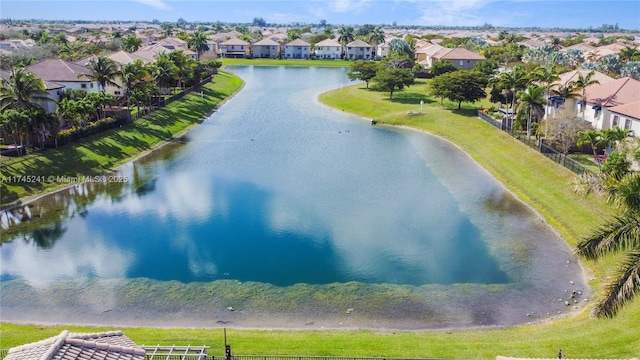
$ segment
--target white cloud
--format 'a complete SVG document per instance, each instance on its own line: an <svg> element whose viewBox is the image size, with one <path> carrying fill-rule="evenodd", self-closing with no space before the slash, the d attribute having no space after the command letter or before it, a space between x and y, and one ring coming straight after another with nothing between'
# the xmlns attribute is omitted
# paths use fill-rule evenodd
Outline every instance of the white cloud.
<svg viewBox="0 0 640 360"><path fill-rule="evenodd" d="M327 3L328 9L332 12L340 13L357 12L362 10L368 7L372 2L371 0L332 0Z"/></svg>
<svg viewBox="0 0 640 360"><path fill-rule="evenodd" d="M146 5L162 10L168 10L172 8L166 3L162 0L133 0L133 1Z"/></svg>

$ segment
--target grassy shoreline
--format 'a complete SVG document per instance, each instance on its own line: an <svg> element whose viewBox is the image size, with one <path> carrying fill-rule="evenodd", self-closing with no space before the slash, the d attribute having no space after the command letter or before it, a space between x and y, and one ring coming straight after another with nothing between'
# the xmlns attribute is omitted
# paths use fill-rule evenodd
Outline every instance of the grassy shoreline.
<svg viewBox="0 0 640 360"><path fill-rule="evenodd" d="M625 308L615 320L592 319L585 313L552 321L501 329L414 331L381 331L363 330L345 331L302 330L298 331L233 329L226 332L235 354L334 355L358 356L473 358L493 359L497 355L528 357L554 357L559 347L572 358L619 358L639 356L640 341L636 333L640 327L640 302L636 302ZM419 82L414 86L395 95L397 101L389 102L386 94L363 90L357 85L323 94L321 101L336 108L390 125L406 125L441 136L457 144L518 196L541 213L572 245L597 221L610 213L600 201L578 197L569 189L573 174L474 117L472 106L458 113L447 108L440 108L435 101L425 96L424 83ZM138 344L205 344L211 346L210 354L220 355L224 353L221 329L187 329L125 328L125 333ZM56 335L65 328L74 331L102 331L114 327L46 326L0 323L0 348L6 348ZM598 280L604 278L614 259L605 262L587 264ZM426 109L422 115L408 116L406 111L419 109L419 100L425 101ZM555 179L559 187L540 186L544 179ZM554 204L566 198L569 204ZM526 152L526 156L518 157L513 155Z"/></svg>
<svg viewBox="0 0 640 360"><path fill-rule="evenodd" d="M8 178L28 175L44 180L31 183L16 183L2 182L0 189L0 206L6 206L17 201L27 201L68 186L68 184L45 180L51 177L88 177L109 173L121 165L146 154L174 139L178 138L194 126L200 123L227 99L240 89L243 84L242 80L227 72L221 71L212 81L203 87L203 96L199 93L193 93L133 123L118 129L113 129L62 147L3 161L0 171L0 178Z"/></svg>

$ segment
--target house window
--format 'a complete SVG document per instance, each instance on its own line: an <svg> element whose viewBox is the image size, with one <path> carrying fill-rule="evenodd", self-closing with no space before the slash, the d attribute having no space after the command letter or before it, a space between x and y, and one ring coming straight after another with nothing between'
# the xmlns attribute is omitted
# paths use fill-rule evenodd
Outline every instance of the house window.
<svg viewBox="0 0 640 360"><path fill-rule="evenodd" d="M601 109L595 109L594 114L594 118L599 118L601 113Z"/></svg>
<svg viewBox="0 0 640 360"><path fill-rule="evenodd" d="M92 82L90 85L90 88L93 88L94 86L94 85Z"/></svg>
<svg viewBox="0 0 640 360"><path fill-rule="evenodd" d="M625 124L624 130L625 129L626 130L631 130L631 126L632 122L631 119L626 119Z"/></svg>
<svg viewBox="0 0 640 360"><path fill-rule="evenodd" d="M459 65L462 66L464 65L464 60L460 60Z"/></svg>
<svg viewBox="0 0 640 360"><path fill-rule="evenodd" d="M121 92L119 91L115 91L114 94L115 95L119 96L120 94L121 96Z"/></svg>
<svg viewBox="0 0 640 360"><path fill-rule="evenodd" d="M81 88L86 89L87 88L87 84L81 84Z"/></svg>
<svg viewBox="0 0 640 360"><path fill-rule="evenodd" d="M612 128L619 127L619 125L620 119L618 115L616 115L613 117Z"/></svg>

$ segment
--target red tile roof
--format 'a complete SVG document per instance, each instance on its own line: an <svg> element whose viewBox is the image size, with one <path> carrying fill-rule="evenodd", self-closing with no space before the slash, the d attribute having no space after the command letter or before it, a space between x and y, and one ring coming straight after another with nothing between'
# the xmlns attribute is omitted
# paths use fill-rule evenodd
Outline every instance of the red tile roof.
<svg viewBox="0 0 640 360"><path fill-rule="evenodd" d="M597 104L604 107L610 107L627 104L633 102L640 101L640 81L634 79L629 77L625 77L607 82L603 84L596 85L588 87L586 93L587 102Z"/></svg>
<svg viewBox="0 0 640 360"><path fill-rule="evenodd" d="M613 112L640 120L640 101L636 101L622 105L620 105L609 108L610 111Z"/></svg>
<svg viewBox="0 0 640 360"><path fill-rule="evenodd" d="M73 360L77 359L90 360L145 360L145 350L138 346L120 331L116 331L97 333L71 333L65 330L61 334L38 342L15 347L9 350L5 360Z"/></svg>

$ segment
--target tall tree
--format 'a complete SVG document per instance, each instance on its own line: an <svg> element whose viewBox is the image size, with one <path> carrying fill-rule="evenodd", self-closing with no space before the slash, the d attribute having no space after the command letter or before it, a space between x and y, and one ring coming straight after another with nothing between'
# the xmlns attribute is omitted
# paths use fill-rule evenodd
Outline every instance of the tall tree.
<svg viewBox="0 0 640 360"><path fill-rule="evenodd" d="M203 32L195 31L188 39L188 43L189 49L197 53L197 60L199 60L202 53L209 50L207 35Z"/></svg>
<svg viewBox="0 0 640 360"><path fill-rule="evenodd" d="M390 93L390 100L393 100L393 95L394 91L404 89L405 86L411 86L415 81L410 69L382 68L377 72L376 76L371 79L376 85L377 87Z"/></svg>
<svg viewBox="0 0 640 360"><path fill-rule="evenodd" d="M586 76L581 73L579 73L578 79L574 82L574 86L576 90L580 91L581 95L581 99L583 103L582 106L582 117L584 120L584 116L586 107L586 88L592 85L599 84L599 81L596 79L594 79L595 71L590 71Z"/></svg>
<svg viewBox="0 0 640 360"><path fill-rule="evenodd" d="M528 81L528 77L524 68L522 65L517 65L510 71L501 73L498 78L498 83L501 88L507 90L512 96L511 109L514 110L515 99L515 95L518 91L526 88Z"/></svg>
<svg viewBox="0 0 640 360"><path fill-rule="evenodd" d="M125 87L125 95L128 100L134 87L140 83L143 82L146 77L149 76L149 71L146 65L142 61L141 59L136 59L134 62L128 63L122 66L120 77L121 75L122 82Z"/></svg>
<svg viewBox="0 0 640 360"><path fill-rule="evenodd" d="M85 77L98 82L100 88L102 92L106 92L106 85L117 87L121 86L113 80L119 77L120 73L116 64L113 60L103 56L99 56L91 59L87 67L92 73L88 75L83 74L78 77Z"/></svg>
<svg viewBox="0 0 640 360"><path fill-rule="evenodd" d="M122 48L124 51L132 53L138 50L142 43L142 40L139 38L134 34L127 34L122 40Z"/></svg>
<svg viewBox="0 0 640 360"><path fill-rule="evenodd" d="M517 97L519 101L519 113L527 113L527 140L530 140L532 126L534 115L537 109L541 109L546 103L546 100L544 96L545 89L543 87L534 85L529 85L526 90L522 90L517 93Z"/></svg>
<svg viewBox="0 0 640 360"><path fill-rule="evenodd" d="M626 63L630 61L640 61L640 48L639 50L637 46L627 46L619 52L618 55L620 59L623 63Z"/></svg>
<svg viewBox="0 0 640 360"><path fill-rule="evenodd" d="M339 36L338 40L343 46L343 48L347 44L355 40L355 32L353 27L349 26L343 26L339 28L338 32Z"/></svg>
<svg viewBox="0 0 640 360"><path fill-rule="evenodd" d="M458 103L459 110L462 102L474 102L483 99L487 96L485 89L488 83L488 79L486 75L477 71L460 70L443 74L432 79L430 84L431 94L442 99L447 99Z"/></svg>
<svg viewBox="0 0 640 360"><path fill-rule="evenodd" d="M385 36L384 32L380 26L377 26L370 32L367 39L370 44L371 44L375 47L380 44L383 44L385 41Z"/></svg>
<svg viewBox="0 0 640 360"><path fill-rule="evenodd" d="M545 90L545 105L546 103L545 111L545 115L547 115L549 107L549 98L551 94L551 88L560 78L557 72L555 65L551 64L546 65L542 65L538 67L531 73L530 78L531 80L540 82Z"/></svg>

